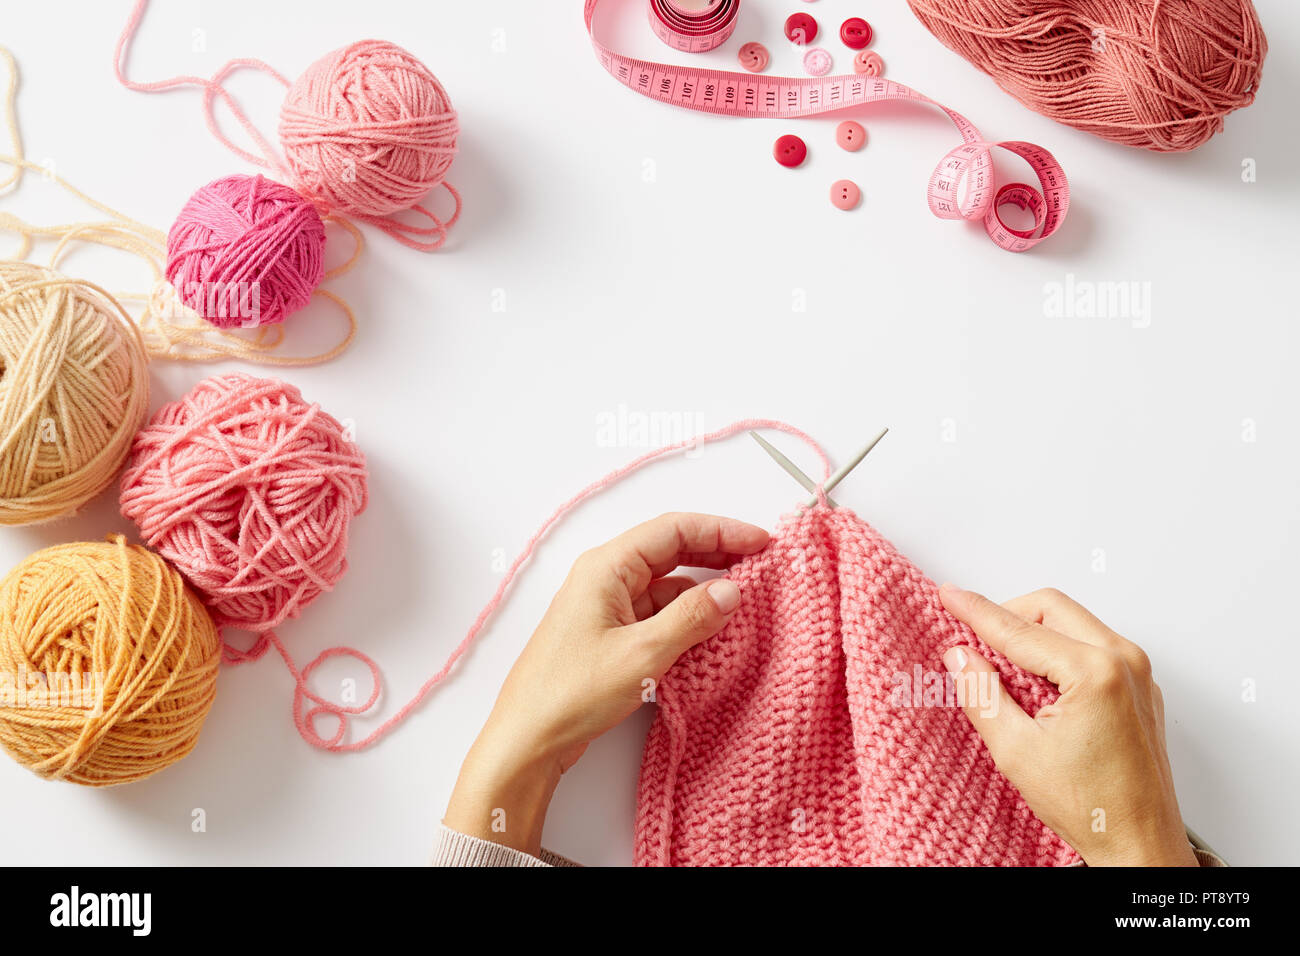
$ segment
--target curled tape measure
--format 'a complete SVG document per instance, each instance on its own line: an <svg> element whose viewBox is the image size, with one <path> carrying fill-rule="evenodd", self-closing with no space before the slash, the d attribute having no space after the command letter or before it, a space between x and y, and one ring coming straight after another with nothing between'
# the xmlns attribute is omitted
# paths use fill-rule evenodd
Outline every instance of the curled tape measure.
<svg viewBox="0 0 1300 956"><path fill-rule="evenodd" d="M928 206L938 218L981 220L990 238L1002 249L1022 253L1053 234L1064 220L1069 206L1069 186L1063 170L1051 153L1033 144L1016 141L988 143L965 117L910 88L886 79L855 74L819 77L771 77L658 63L622 56L600 43L591 28L598 0L585 0L584 20L599 61L612 76L641 95L680 107L737 117L790 118L813 116L856 106L895 99L929 103L943 111L955 124L964 142L941 159L927 186ZM655 32L670 46L690 53L715 49L733 33L740 0L648 0ZM1039 188L1023 183L996 184L991 149L998 146L1026 160L1038 178ZM1030 229L1016 229L1002 223L998 209L1011 204L1029 212L1035 224ZM689 23L704 32L684 30Z"/></svg>
<svg viewBox="0 0 1300 956"><path fill-rule="evenodd" d="M710 51L725 42L733 33L739 8L739 0L648 0L649 21L656 35L669 46L684 52L697 53Z"/></svg>

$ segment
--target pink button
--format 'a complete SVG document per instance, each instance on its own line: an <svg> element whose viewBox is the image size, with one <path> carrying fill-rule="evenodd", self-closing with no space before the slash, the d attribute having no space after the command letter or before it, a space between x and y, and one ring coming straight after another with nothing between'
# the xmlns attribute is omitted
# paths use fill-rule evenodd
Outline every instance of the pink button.
<svg viewBox="0 0 1300 956"><path fill-rule="evenodd" d="M811 43L817 35L818 27L815 18L805 13L796 12L788 17L784 25L784 33L788 40L797 45L805 45Z"/></svg>
<svg viewBox="0 0 1300 956"><path fill-rule="evenodd" d="M845 120L838 125L836 131L836 142L842 148L848 151L858 151L866 144L866 132L863 126L855 121Z"/></svg>
<svg viewBox="0 0 1300 956"><path fill-rule="evenodd" d="M738 60L742 67L751 73L760 73L766 69L770 61L770 54L765 46L757 42L748 42L742 46L738 52Z"/></svg>
<svg viewBox="0 0 1300 956"><path fill-rule="evenodd" d="M830 192L831 201L838 208L842 210L851 210L859 204L861 196L859 187L853 182L849 180L839 180L832 185Z"/></svg>
<svg viewBox="0 0 1300 956"><path fill-rule="evenodd" d="M803 66L806 72L813 76L822 76L830 73L833 63L832 58L827 50L820 48L813 48L806 53L803 59Z"/></svg>
<svg viewBox="0 0 1300 956"><path fill-rule="evenodd" d="M791 168L801 165L807 156L807 146L801 138L792 134L787 134L778 138L774 144L773 153L774 157L779 164Z"/></svg>
<svg viewBox="0 0 1300 956"><path fill-rule="evenodd" d="M884 64L882 58L873 51L864 50L855 55L853 63L855 72L869 76L880 76L884 70Z"/></svg>

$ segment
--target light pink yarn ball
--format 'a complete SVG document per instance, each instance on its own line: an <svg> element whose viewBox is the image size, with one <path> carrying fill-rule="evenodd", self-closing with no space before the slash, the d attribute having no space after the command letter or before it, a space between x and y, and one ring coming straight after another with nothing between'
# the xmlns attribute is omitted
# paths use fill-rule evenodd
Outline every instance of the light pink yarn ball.
<svg viewBox="0 0 1300 956"><path fill-rule="evenodd" d="M393 43L367 39L329 53L310 66L289 89L281 110L279 138L296 187L309 197L347 214L382 217L414 207L430 190L442 182L455 155L459 120L442 85L417 58Z"/></svg>
<svg viewBox="0 0 1300 956"><path fill-rule="evenodd" d="M321 217L312 204L291 188L259 176L234 175L213 181L197 191L184 206L168 234L166 274L182 302L219 327L251 327L280 322L307 304L324 273L325 230Z"/></svg>
<svg viewBox="0 0 1300 956"><path fill-rule="evenodd" d="M346 554L350 522L367 507L367 471L364 457L341 424L284 382L237 373L206 378L181 400L164 406L136 436L121 486L121 514L138 525L143 540L168 560L203 598L218 625L265 633L299 612L338 581L347 568Z"/></svg>

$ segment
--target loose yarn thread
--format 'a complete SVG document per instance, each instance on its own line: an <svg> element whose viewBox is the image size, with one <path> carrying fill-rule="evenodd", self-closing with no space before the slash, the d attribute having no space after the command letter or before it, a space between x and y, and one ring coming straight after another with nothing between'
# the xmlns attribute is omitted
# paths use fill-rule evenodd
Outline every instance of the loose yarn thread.
<svg viewBox="0 0 1300 956"><path fill-rule="evenodd" d="M1254 102L1268 45L1251 0L908 0L914 14L941 42L990 76L1004 89L1031 109L1057 121L1119 143L1161 152L1194 150L1223 129L1225 115Z"/></svg>
<svg viewBox="0 0 1300 956"><path fill-rule="evenodd" d="M365 654L347 646L326 649L300 671L278 638L268 636L295 678L294 721L303 739L317 748L335 752L352 752L365 749L384 737L405 720L448 675L502 604L513 583L551 529L583 502L653 462L678 452L723 440L744 431L757 429L776 430L793 436L806 444L815 452L822 467L822 479L815 492L822 503L826 500L822 486L831 474L830 462L820 445L809 435L791 425L776 420L752 419L739 421L715 431L664 446L646 453L587 486L557 508L535 532L506 571L493 595L439 670L429 677L406 704L369 734L357 741L343 742L352 717L366 713L379 698L381 676L377 664ZM306 685L310 676L323 662L336 657L351 657L367 665L374 683L371 697L363 704L351 706L340 705L314 694ZM314 722L325 713L334 716L338 722L334 734L327 739L317 732Z"/></svg>
<svg viewBox="0 0 1300 956"><path fill-rule="evenodd" d="M418 59L393 43L366 39L332 52L313 63L293 84L262 60L244 58L228 61L209 78L184 74L151 83L129 80L123 64L149 1L138 0L114 49L114 71L120 83L131 90L153 93L194 85L202 89L206 125L217 140L249 163L274 171L326 213L337 213L371 224L408 246L425 252L440 249L461 211L461 196L444 178L456 152L459 121L444 87ZM241 69L252 69L270 76L286 88L279 129L284 159L280 159L224 86L224 80ZM220 130L215 115L216 101L222 101L259 150L260 155L239 147ZM444 221L419 201L439 186L445 188L455 204L452 214ZM397 220L393 214L409 210L424 218L429 226Z"/></svg>
<svg viewBox="0 0 1300 956"><path fill-rule="evenodd" d="M331 291L317 287L314 294L333 302L345 316L348 328L341 341L320 353L300 357L276 354L286 335L280 324L264 324L247 332L216 328L181 299L176 288L166 280L167 239L165 235L88 196L60 176L25 157L16 111L18 69L10 51L0 46L0 59L5 65L8 78L4 94L5 122L12 146L11 155L0 155L0 163L10 167L9 176L0 182L0 194L20 186L25 172L36 172L102 215L103 219L47 226L32 225L10 212L0 212L0 230L17 235L19 246L7 257L15 262L29 257L38 239L56 242L47 264L56 271L64 256L79 242L123 251L144 263L153 280L150 292L128 291L104 294L120 308L121 301L139 305L135 321L149 357L186 362L203 362L234 358L276 366L312 365L331 359L346 350L356 336L357 319L349 303ZM354 240L354 252L347 261L324 273L322 280L338 277L349 271L358 259L364 242L358 229L347 220L328 216L326 221L340 225Z"/></svg>
<svg viewBox="0 0 1300 956"><path fill-rule="evenodd" d="M134 435L148 411L149 385L145 346L138 329L121 307L102 289L33 264L0 261L0 525L27 525L73 514L112 482L124 462Z"/></svg>
<svg viewBox="0 0 1300 956"><path fill-rule="evenodd" d="M185 401L156 415L155 424L143 429L122 481L122 513L138 523L143 537L174 563L206 601L220 624L253 631L257 638L247 651L225 643L224 659L231 664L260 658L269 646L275 649L294 678L293 721L301 737L312 747L333 752L355 752L373 745L402 723L450 673L501 605L510 588L552 527L587 499L660 458L753 429L772 429L794 436L811 447L822 464L823 482L830 476L830 462L814 438L783 422L761 419L739 421L716 431L650 451L581 490L555 510L532 536L504 574L494 594L440 668L424 682L407 703L361 739L345 741L352 718L368 713L380 699L383 676L375 660L353 647L328 647L302 668L273 629L331 586L342 573L348 520L359 511L357 493L364 491L361 453L307 451L309 431L289 412L297 403L296 389L243 376L226 376L237 380L208 388L230 389L233 399L215 403ZM308 685L312 674L327 660L350 657L368 668L373 688L365 702L346 706L317 695ZM308 519L288 518L284 526L276 512L281 502L297 498L309 502ZM324 567L304 567L313 547L322 547L332 558ZM254 426L265 417L268 403L275 409L274 427L264 434ZM317 721L327 714L337 721L328 737L317 730ZM300 467L283 465L279 459L301 455L309 460ZM305 520L312 538L298 542L296 524ZM281 392L292 393L293 402L267 401ZM329 419L320 412L311 421Z"/></svg>
<svg viewBox="0 0 1300 956"><path fill-rule="evenodd" d="M0 691L0 745L20 764L42 776L100 788L143 779L191 753L215 697L220 645L216 629L204 608L175 571L144 547L127 545L122 536L111 536L107 543L64 544L36 552L12 570L0 584L0 673L16 676L20 684Z"/></svg>

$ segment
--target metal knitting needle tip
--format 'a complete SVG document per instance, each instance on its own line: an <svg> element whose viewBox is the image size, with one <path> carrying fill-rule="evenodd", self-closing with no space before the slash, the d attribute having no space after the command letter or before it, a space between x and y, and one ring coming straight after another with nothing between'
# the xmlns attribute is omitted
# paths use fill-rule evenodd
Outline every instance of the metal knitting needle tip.
<svg viewBox="0 0 1300 956"><path fill-rule="evenodd" d="M773 459L780 466L797 481L804 490L816 493L816 483L797 467L782 453L758 433L751 430L749 434ZM832 507L838 507L827 497L827 503Z"/></svg>
<svg viewBox="0 0 1300 956"><path fill-rule="evenodd" d="M823 490L827 494L837 486L848 474L854 470L882 438L888 433L889 429L885 427L871 441L850 460L833 474L827 481ZM817 503L818 498L815 493L806 504L810 507Z"/></svg>

